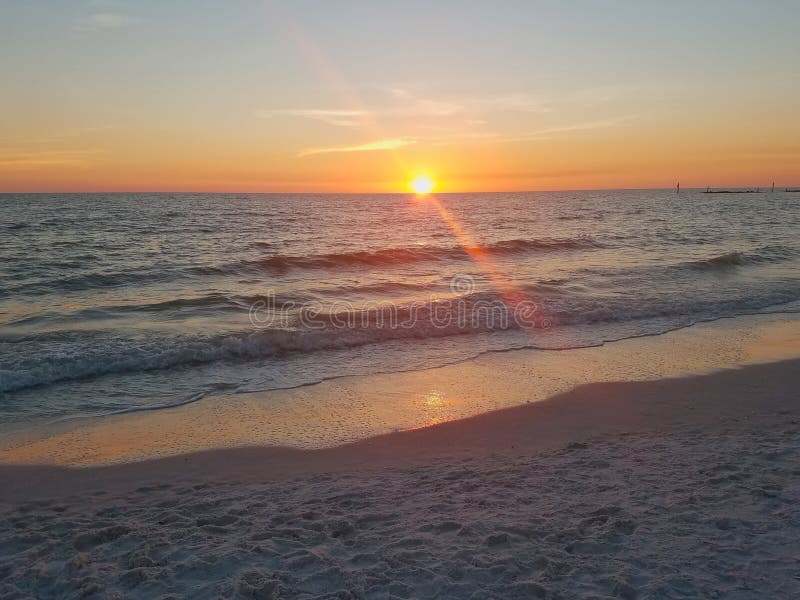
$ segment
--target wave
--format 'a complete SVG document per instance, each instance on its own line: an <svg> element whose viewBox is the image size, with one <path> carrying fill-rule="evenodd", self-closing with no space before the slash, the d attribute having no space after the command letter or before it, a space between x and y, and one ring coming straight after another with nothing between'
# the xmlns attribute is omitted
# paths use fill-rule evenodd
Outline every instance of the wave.
<svg viewBox="0 0 800 600"><path fill-rule="evenodd" d="M723 269L734 266L740 266L750 262L744 253L740 252L731 252L707 259L686 262L688 266L699 269Z"/></svg>
<svg viewBox="0 0 800 600"><path fill-rule="evenodd" d="M435 291L430 284L425 284L396 281L385 281L372 284L362 284L352 285L340 284L335 289L336 294L344 294L367 295L374 294L381 295L383 294L388 295L406 293L404 294L414 293L422 295L430 295ZM308 292L330 292L330 290L318 290L312 289Z"/></svg>
<svg viewBox="0 0 800 600"><path fill-rule="evenodd" d="M299 294L290 295L260 294L242 295L213 293L202 296L185 298L177 298L156 302L137 304L107 305L81 309L73 311L46 311L8 321L5 325L16 326L34 325L46 323L65 323L98 319L107 319L137 313L158 313L194 309L191 316L197 316L197 312L206 309L217 311L226 309L240 311L261 302L276 306L294 303L299 304L310 301L312 297Z"/></svg>
<svg viewBox="0 0 800 600"><path fill-rule="evenodd" d="M26 293L38 295L49 294L55 291L83 291L98 288L115 287L164 281L170 279L172 274L166 271L144 270L131 270L106 273L92 272L72 276L49 279L44 275L37 281L21 283L8 289L9 292ZM85 265L78 265L77 268Z"/></svg>
<svg viewBox="0 0 800 600"><path fill-rule="evenodd" d="M298 294L291 295L259 294L243 295L216 293L212 293L203 296L184 298L179 298L139 305L126 305L105 307L107 311L130 312L156 312L176 310L184 308L228 308L240 310L259 302L271 303L276 305L294 303L308 302L312 298Z"/></svg>
<svg viewBox="0 0 800 600"><path fill-rule="evenodd" d="M785 246L765 246L749 252L735 251L726 253L709 258L690 261L681 264L681 266L697 270L724 270L740 266L782 262L796 257L799 252Z"/></svg>
<svg viewBox="0 0 800 600"><path fill-rule="evenodd" d="M523 328L531 330L531 344L544 328L626 322L648 319L700 319L749 313L800 299L800 283L757 296L749 295L721 300L717 298L665 298L645 303L634 298L596 299L565 294L543 298L539 307L529 301L510 307L490 292L477 292L453 299L416 304L385 305L363 310L342 310L334 312L298 312L284 322L263 313L262 327L210 335L154 336L145 339L120 337L116 334L81 331L56 331L24 336L2 336L0 343L8 347L7 359L0 367L0 393L10 393L28 388L116 374L127 374L159 370L195 367L223 361L261 361L294 353L308 353L355 348L373 344L441 338L469 334L492 333ZM528 289L529 298L536 296Z"/></svg>
<svg viewBox="0 0 800 600"><path fill-rule="evenodd" d="M95 319L106 319L139 313L158 313L193 309L192 315L196 316L196 312L207 309L240 311L261 303L272 306L298 306L312 302L335 293L337 301L346 301L347 297L367 297L374 295L416 294L422 297L429 297L435 294L430 285L395 281L386 281L369 284L339 285L334 288L310 288L291 293L262 293L248 294L214 293L193 297L179 297L166 300L135 304L101 305L69 311L45 311L10 320L5 324L15 326L45 323L83 321Z"/></svg>
<svg viewBox="0 0 800 600"><path fill-rule="evenodd" d="M389 340L430 338L475 332L475 328L452 325L441 328L429 322L410 327L384 328L375 320L366 322L365 327L339 328L334 325L335 316L319 316L317 323L326 324L320 329L267 329L229 335L202 337L185 337L169 340L154 340L150 342L95 341L81 349L71 349L59 361L47 359L55 357L37 357L33 365L29 359L21 364L0 368L0 394L62 382L93 378L113 374L123 374L201 365L220 361L265 359L290 353L352 348ZM50 352L58 352L58 345L51 343ZM57 334L48 334L55 339Z"/></svg>
<svg viewBox="0 0 800 600"><path fill-rule="evenodd" d="M372 251L357 251L342 253L331 253L303 256L278 254L261 259L238 262L224 267L201 267L200 272L205 274L211 271L218 273L254 268L260 268L277 271L285 271L291 269L320 269L359 266L385 266L429 261L462 260L477 255L509 255L532 252L551 252L573 250L597 249L607 247L602 243L587 236L573 239L544 239L540 240L518 239L497 242L480 247L442 246L427 246L383 249Z"/></svg>
<svg viewBox="0 0 800 600"><path fill-rule="evenodd" d="M579 238L565 239L533 240L521 239L499 242L486 248L489 253L514 253L534 250L547 251L569 250L594 249L606 248L607 245L589 237L577 237Z"/></svg>
<svg viewBox="0 0 800 600"><path fill-rule="evenodd" d="M314 288L298 291L294 293L237 294L227 293L214 293L193 297L179 297L166 300L135 304L103 305L84 308L68 311L45 311L19 317L6 322L7 326L24 326L109 319L142 313L153 314L175 312L185 309L192 309L191 316L197 316L198 311L240 311L249 309L259 303L272 306L281 306L302 305L334 293L339 299L346 298L346 295L364 297L379 295L415 294L428 297L434 293L429 285L401 282L387 281L370 284L340 285L332 289Z"/></svg>
<svg viewBox="0 0 800 600"><path fill-rule="evenodd" d="M280 273L295 269L308 270L346 268L363 266L374 267L411 264L430 261L466 260L480 256L505 256L536 252L543 253L576 250L600 249L608 246L588 236L571 239L514 239L472 248L465 248L458 246L426 246L320 254L304 256L278 254L259 259L252 259L217 265L181 266L177 265L164 269L153 266L143 268L87 272L53 278L47 276L67 268L78 269L87 266L78 259L70 263L42 264L37 266L37 280L25 281L0 292L0 298L13 292L38 295L51 293L55 290L81 291L99 288L120 287L148 284L192 278L198 276L226 276L265 272ZM91 260L95 255L82 255L81 259ZM30 277L30 267L24 267Z"/></svg>

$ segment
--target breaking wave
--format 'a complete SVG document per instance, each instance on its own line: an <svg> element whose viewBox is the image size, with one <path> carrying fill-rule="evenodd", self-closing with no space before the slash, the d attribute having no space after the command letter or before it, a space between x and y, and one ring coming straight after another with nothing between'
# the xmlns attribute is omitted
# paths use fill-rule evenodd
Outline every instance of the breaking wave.
<svg viewBox="0 0 800 600"><path fill-rule="evenodd" d="M644 319L693 316L696 320L727 315L744 314L799 299L800 285L791 285L758 298L731 298L726 301L689 299L644 303L628 298L607 299L577 298L569 294L544 296L541 304L507 305L491 292L477 292L453 299L425 303L396 305L386 304L371 308L326 312L318 311L302 320L296 313L285 322L273 322L260 329L251 328L213 336L189 335L145 339L108 337L57 331L18 337L3 335L0 346L23 351L28 343L48 349L34 358L28 352L19 352L29 358L7 361L0 366L0 392L12 392L32 387L113 374L132 373L200 365L223 361L267 360L293 353L306 353L359 347L389 341L416 340L525 328L535 333L556 326L638 321ZM526 288L527 297L534 297L534 288ZM531 338L531 347L536 347L534 334ZM15 352L5 352L6 356L13 357ZM519 313L520 305L527 312Z"/></svg>
<svg viewBox="0 0 800 600"><path fill-rule="evenodd" d="M781 262L795 257L797 252L783 246L765 246L750 252L735 251L726 253L707 259L694 260L683 263L684 266L698 270L725 270L739 266Z"/></svg>
<svg viewBox="0 0 800 600"><path fill-rule="evenodd" d="M480 255L503 256L531 252L550 252L604 248L603 244L590 238L537 240L515 239L473 248L429 246L384 249L372 251L357 251L342 253L331 253L306 256L276 255L253 261L243 261L229 266L234 271L253 267L279 271L294 269L319 269L358 266L377 266L405 264L427 261L438 261L467 259L471 256ZM225 267L214 270L224 271Z"/></svg>

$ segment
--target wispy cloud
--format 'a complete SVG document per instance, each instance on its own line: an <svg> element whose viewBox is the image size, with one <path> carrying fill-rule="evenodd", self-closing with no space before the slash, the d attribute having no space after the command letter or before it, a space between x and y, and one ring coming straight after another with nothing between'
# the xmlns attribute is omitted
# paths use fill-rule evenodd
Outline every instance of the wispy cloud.
<svg viewBox="0 0 800 600"><path fill-rule="evenodd" d="M436 118L450 117L463 111L463 107L458 104L446 101L440 101L429 99L418 99L399 106L380 106L362 110L338 109L264 109L255 111L255 115L260 118L295 117L316 120L332 125L344 127L354 127L364 124L366 120L373 121L377 120L388 121L398 119L431 117Z"/></svg>
<svg viewBox="0 0 800 600"><path fill-rule="evenodd" d="M352 108L267 108L256 110L253 115L261 119L288 118L308 119L334 126L352 128L363 127L374 131L377 124L386 131L412 130L417 138L423 131L440 130L462 131L464 127L477 127L489 124L488 115L499 112L517 112L533 114L549 112L550 108L540 99L532 94L520 93L453 98L449 97L437 97L417 91L413 88L378 85L367 85L365 94L373 96L362 105Z"/></svg>
<svg viewBox="0 0 800 600"><path fill-rule="evenodd" d="M12 171L37 169L43 167L58 167L85 168L91 165L92 157L98 154L99 150L64 150L30 151L17 152L0 150L0 170Z"/></svg>
<svg viewBox="0 0 800 600"><path fill-rule="evenodd" d="M586 131L614 127L633 120L637 118L637 115L626 115L623 116L586 122L577 123L560 126L551 127L528 133L525 137L530 138L540 137L563 133Z"/></svg>
<svg viewBox="0 0 800 600"><path fill-rule="evenodd" d="M546 139L562 135L615 127L636 119L638 115L626 115L611 118L554 126L512 135L489 131L475 131L460 133L446 133L439 135L418 135L414 137L401 137L387 138L364 144L312 148L301 151L297 156L302 157L321 154L391 150L417 143L431 144L440 146L460 143L491 144L530 141L540 139Z"/></svg>
<svg viewBox="0 0 800 600"><path fill-rule="evenodd" d="M627 115L612 118L554 126L518 134L510 135L499 132L485 131L479 131L447 136L433 136L425 139L417 138L421 142L426 141L438 145L447 145L459 143L501 143L530 141L540 139L546 139L562 135L615 127L637 119L638 115Z"/></svg>
<svg viewBox="0 0 800 600"><path fill-rule="evenodd" d="M76 20L73 25L73 29L79 32L96 32L123 28L139 23L139 19L130 15L120 13L104 12L98 12Z"/></svg>
<svg viewBox="0 0 800 600"><path fill-rule="evenodd" d="M353 107L268 108L254 111L256 116L263 119L294 118L311 120L334 126L362 130L379 141L358 145L329 145L309 148L299 153L300 157L322 154L390 150L413 144L443 146L461 143L478 144L492 144L522 142L561 136L576 135L580 132L620 126L636 116L607 117L609 106L602 110L606 115L597 114L602 107L587 109L586 104L601 104L623 88L597 88L569 97L547 97L527 91L497 94L440 95L414 85L397 86L364 84L359 102Z"/></svg>
<svg viewBox="0 0 800 600"><path fill-rule="evenodd" d="M257 117L266 119L283 116L304 118L322 121L331 125L347 127L353 127L359 125L362 119L368 115L365 111L357 110L335 109L272 109L270 110L259 110L255 112Z"/></svg>
<svg viewBox="0 0 800 600"><path fill-rule="evenodd" d="M297 155L300 157L323 154L338 153L360 152L393 150L402 147L416 143L416 140L411 138L392 138L390 139L384 139L364 144L356 145L319 148L313 148L302 151Z"/></svg>
<svg viewBox="0 0 800 600"><path fill-rule="evenodd" d="M483 110L513 112L534 113L546 113L552 110L551 106L539 97L528 93L513 93L497 95L480 96L467 99L468 104L477 109Z"/></svg>

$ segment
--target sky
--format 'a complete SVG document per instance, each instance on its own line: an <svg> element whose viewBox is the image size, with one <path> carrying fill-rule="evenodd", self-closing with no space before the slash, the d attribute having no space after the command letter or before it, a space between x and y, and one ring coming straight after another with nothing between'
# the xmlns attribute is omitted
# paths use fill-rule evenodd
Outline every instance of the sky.
<svg viewBox="0 0 800 600"><path fill-rule="evenodd" d="M682 187L800 185L800 1L630 1L442 0L432 1L260 0L125 1L121 0L0 0L0 192L43 191L404 192L413 176L428 174L441 192L672 187L680 180Z"/></svg>

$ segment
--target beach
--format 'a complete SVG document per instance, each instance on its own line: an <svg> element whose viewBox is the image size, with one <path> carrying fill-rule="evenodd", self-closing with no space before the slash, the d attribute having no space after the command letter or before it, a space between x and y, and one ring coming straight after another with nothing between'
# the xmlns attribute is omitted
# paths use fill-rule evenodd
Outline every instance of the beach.
<svg viewBox="0 0 800 600"><path fill-rule="evenodd" d="M747 364L703 374L634 381L588 383L537 402L320 449L257 446L215 449L142 460L81 467L33 464L0 466L2 525L0 576L2 597L385 598L726 598L795 597L798 593L800 458L800 361L785 358L798 350L789 320L760 339Z"/></svg>
<svg viewBox="0 0 800 600"><path fill-rule="evenodd" d="M528 600L797 600L800 596L800 92L799 3L646 3L486 2L143 2L87 0L57 3L0 3L3 139L0 148L0 600Z"/></svg>

